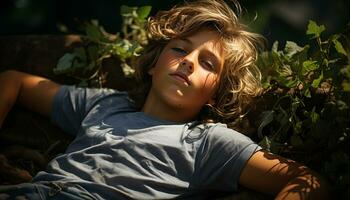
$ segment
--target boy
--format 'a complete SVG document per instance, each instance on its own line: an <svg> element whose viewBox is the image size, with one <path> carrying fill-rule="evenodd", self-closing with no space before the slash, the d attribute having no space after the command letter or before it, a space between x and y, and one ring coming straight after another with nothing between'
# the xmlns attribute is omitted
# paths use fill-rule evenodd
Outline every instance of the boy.
<svg viewBox="0 0 350 200"><path fill-rule="evenodd" d="M170 199L174 198L195 199L209 198L218 193L237 191L240 185L262 192L276 195L276 199L327 199L327 191L321 179L307 168L294 162L266 152L248 138L241 134L228 128L218 121L227 122L242 115L251 98L259 94L260 73L254 65L260 36L246 31L244 26L238 22L236 14L222 1L201 0L176 7L168 11L160 12L148 22L150 41L137 65L138 75L143 84L140 91L134 95L107 89L91 89L62 86L44 78L10 70L0 75L0 126L7 113L15 102L43 115L51 116L53 122L69 133L76 137L64 154L58 156L50 162L46 171L38 174L32 182L14 186L0 187L0 198L9 199L21 196L30 199Z"/></svg>

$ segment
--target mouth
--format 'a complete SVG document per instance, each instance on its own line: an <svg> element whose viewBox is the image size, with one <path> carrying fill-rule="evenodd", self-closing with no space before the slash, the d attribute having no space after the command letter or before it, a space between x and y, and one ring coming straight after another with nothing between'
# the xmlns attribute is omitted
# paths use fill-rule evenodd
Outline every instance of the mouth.
<svg viewBox="0 0 350 200"><path fill-rule="evenodd" d="M176 73L171 73L170 76L171 76L175 79L181 82L186 84L187 86L191 85L191 83L188 77L189 76L187 76L184 74L180 72L174 72Z"/></svg>

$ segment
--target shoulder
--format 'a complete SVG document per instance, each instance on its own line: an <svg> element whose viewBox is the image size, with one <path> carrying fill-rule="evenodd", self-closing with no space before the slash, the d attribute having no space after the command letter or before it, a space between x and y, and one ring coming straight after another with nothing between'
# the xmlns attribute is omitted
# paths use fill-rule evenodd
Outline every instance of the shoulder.
<svg viewBox="0 0 350 200"><path fill-rule="evenodd" d="M86 97L92 97L97 96L101 97L111 95L116 95L114 94L121 95L127 95L127 93L125 92L120 92L120 91L108 88L94 88L80 87L72 85L64 85L60 87L63 92L71 93L70 94L82 95Z"/></svg>
<svg viewBox="0 0 350 200"><path fill-rule="evenodd" d="M127 92L119 91L114 89L106 88L94 88L80 87L72 85L62 85L60 91L62 94L66 94L72 97L76 97L83 98L87 100L91 99L95 100L111 96L128 99L128 95Z"/></svg>
<svg viewBox="0 0 350 200"><path fill-rule="evenodd" d="M203 126L207 126L207 135L208 139L222 141L229 141L233 140L236 141L240 141L253 142L249 137L233 129L227 127L227 125L222 123L212 123Z"/></svg>
<svg viewBox="0 0 350 200"><path fill-rule="evenodd" d="M229 190L236 190L240 173L249 158L257 151L261 149L258 144L254 142L248 137L232 129L228 128L225 124L217 123L210 124L200 125L200 126L206 127L206 133L198 150L196 158L197 167L199 171L198 174L199 178L198 184L203 185L208 185L211 187L224 188L225 186Z"/></svg>
<svg viewBox="0 0 350 200"><path fill-rule="evenodd" d="M68 103L72 105L79 105L85 108L86 111L97 105L100 106L106 106L106 107L119 105L121 107L129 107L133 105L132 101L129 98L127 92L121 91L116 90L108 88L90 88L73 86L67 85L63 85L58 93L56 98Z"/></svg>
<svg viewBox="0 0 350 200"><path fill-rule="evenodd" d="M238 153L244 151L254 152L262 148L248 137L241 133L230 128L228 128L226 124L218 123L212 123L205 125L200 125L206 127L206 133L203 138L202 142L202 146L203 150L213 152L220 152L230 154L234 153Z"/></svg>

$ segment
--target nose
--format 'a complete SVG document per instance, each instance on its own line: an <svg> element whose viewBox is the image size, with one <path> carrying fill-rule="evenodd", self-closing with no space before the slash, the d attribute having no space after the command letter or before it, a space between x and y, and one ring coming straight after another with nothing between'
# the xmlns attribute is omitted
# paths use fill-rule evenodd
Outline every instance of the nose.
<svg viewBox="0 0 350 200"><path fill-rule="evenodd" d="M188 73L192 73L194 70L194 63L195 63L194 59L194 55L188 54L188 55L184 57L180 64L182 69L188 71Z"/></svg>
<svg viewBox="0 0 350 200"><path fill-rule="evenodd" d="M189 72L190 73L192 73L194 70L193 63L190 62L184 59L181 63L181 69L182 67L184 71L185 70Z"/></svg>

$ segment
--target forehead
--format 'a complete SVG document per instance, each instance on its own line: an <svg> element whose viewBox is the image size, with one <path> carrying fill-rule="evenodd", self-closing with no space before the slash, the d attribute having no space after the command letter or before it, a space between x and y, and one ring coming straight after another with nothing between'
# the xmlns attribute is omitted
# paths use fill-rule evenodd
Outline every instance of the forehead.
<svg viewBox="0 0 350 200"><path fill-rule="evenodd" d="M220 35L216 32L212 30L208 29L201 29L198 31L196 31L188 35L177 38L177 40L183 40L188 42L197 46L206 45L208 45L217 49L222 50L221 45L222 43Z"/></svg>
<svg viewBox="0 0 350 200"><path fill-rule="evenodd" d="M224 43L219 34L215 31L208 29L202 29L200 30L195 32L187 36L178 38L173 40L173 43L178 43L176 42L184 43L189 45L193 48L200 48L212 53L222 64L225 56L224 45Z"/></svg>

